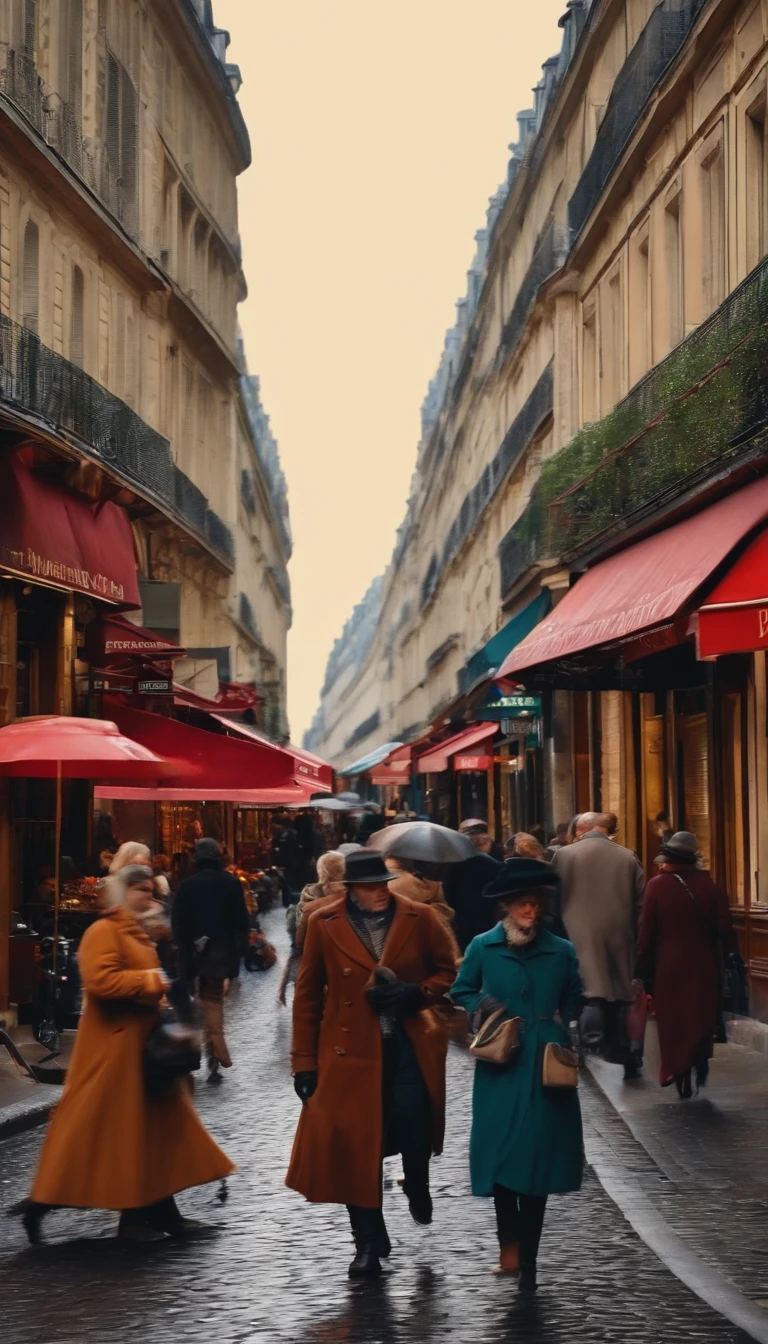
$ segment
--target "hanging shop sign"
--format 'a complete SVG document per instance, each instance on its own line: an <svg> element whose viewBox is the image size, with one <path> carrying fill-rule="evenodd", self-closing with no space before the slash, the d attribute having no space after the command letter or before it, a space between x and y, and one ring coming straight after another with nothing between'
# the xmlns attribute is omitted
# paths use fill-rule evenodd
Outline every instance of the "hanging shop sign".
<svg viewBox="0 0 768 1344"><path fill-rule="evenodd" d="M140 696L159 696L157 695L169 696L173 694L173 680L169 677L156 677L152 678L142 678L137 680L136 687L136 693Z"/></svg>
<svg viewBox="0 0 768 1344"><path fill-rule="evenodd" d="M493 757L489 755L457 755L453 757L454 770L459 771L484 771L490 768L493 763Z"/></svg>
<svg viewBox="0 0 768 1344"><path fill-rule="evenodd" d="M489 695L486 701L477 711L478 717L495 721L504 721L515 718L540 717L542 710L541 696L523 693L502 694L498 689L493 689Z"/></svg>

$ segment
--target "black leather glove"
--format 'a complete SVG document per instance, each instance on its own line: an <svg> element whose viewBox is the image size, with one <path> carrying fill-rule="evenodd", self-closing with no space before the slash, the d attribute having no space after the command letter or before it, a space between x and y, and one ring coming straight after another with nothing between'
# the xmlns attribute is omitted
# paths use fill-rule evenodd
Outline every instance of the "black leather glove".
<svg viewBox="0 0 768 1344"><path fill-rule="evenodd" d="M375 984L366 990L366 998L370 1006L381 1015L397 1018L416 1013L426 1006L426 1000L419 985L396 980L392 982Z"/></svg>
<svg viewBox="0 0 768 1344"><path fill-rule="evenodd" d="M293 1080L295 1092L304 1105L312 1096L316 1091L318 1079L318 1075L316 1071L306 1071L296 1073Z"/></svg>

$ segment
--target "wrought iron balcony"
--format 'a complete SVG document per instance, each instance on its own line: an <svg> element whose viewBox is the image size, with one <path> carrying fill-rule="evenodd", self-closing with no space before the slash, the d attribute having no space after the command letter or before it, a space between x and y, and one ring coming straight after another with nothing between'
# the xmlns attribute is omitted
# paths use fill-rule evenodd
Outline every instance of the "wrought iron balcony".
<svg viewBox="0 0 768 1344"><path fill-rule="evenodd" d="M731 473L747 461L768 455L768 258L728 297L718 310L663 360L603 420L584 427L568 444L544 464L530 504L499 546L503 593L538 559L574 556L592 549L618 532L652 515L714 476Z"/></svg>
<svg viewBox="0 0 768 1344"><path fill-rule="evenodd" d="M0 94L21 113L43 139L89 187L135 241L139 236L139 216L135 178L131 181L122 178L117 167L112 161L107 145L84 137L80 117L76 108L48 86L39 74L32 55L25 51L0 44ZM124 72L123 79L130 83Z"/></svg>
<svg viewBox="0 0 768 1344"><path fill-rule="evenodd" d="M679 52L707 0L664 0L654 10L616 78L592 151L568 205L568 222L572 240L578 236L595 207L635 128L655 87Z"/></svg>
<svg viewBox="0 0 768 1344"><path fill-rule="evenodd" d="M142 495L149 493L163 511L179 515L231 564L234 560L234 543L230 530L209 507L207 499L173 463L169 441L148 425L136 412L80 368L44 345L37 334L0 314L0 407L5 403L73 437L84 450L107 469L113 468L128 480L135 483Z"/></svg>

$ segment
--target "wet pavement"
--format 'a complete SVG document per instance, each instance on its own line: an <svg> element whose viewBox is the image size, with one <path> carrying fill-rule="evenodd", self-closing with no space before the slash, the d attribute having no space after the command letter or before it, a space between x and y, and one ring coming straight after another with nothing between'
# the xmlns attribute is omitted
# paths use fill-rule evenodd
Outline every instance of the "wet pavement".
<svg viewBox="0 0 768 1344"><path fill-rule="evenodd" d="M315 1344L503 1344L518 1339L550 1344L668 1344L670 1340L745 1344L750 1337L724 1320L678 1281L636 1235L590 1170L580 1194L550 1202L540 1260L541 1290L534 1302L518 1298L513 1283L490 1274L495 1258L492 1206L469 1193L467 1151L470 1116L471 1063L462 1048L451 1047L446 1153L432 1165L436 1220L428 1230L413 1225L396 1183L397 1163L388 1163L387 1219L394 1245L390 1272L379 1283L352 1285L345 1276L352 1248L343 1209L308 1206L282 1184L299 1108L287 1070L291 1015L276 1005L279 968L244 976L228 1002L229 1038L236 1064L218 1090L201 1083L197 1095L205 1122L239 1166L223 1205L214 1186L182 1195L184 1211L218 1226L206 1240L127 1251L114 1241L115 1216L65 1211L50 1215L44 1248L28 1248L16 1221L0 1219L0 1281L3 1285L1 1337L5 1344L115 1344L134 1340L165 1344L182 1340L231 1344L303 1340ZM26 1193L42 1136L38 1130L0 1142L0 1204L7 1207ZM588 1137L600 1143L613 1124L623 1124L596 1085L587 1081L582 1093ZM268 935L284 945L282 911L267 920Z"/></svg>

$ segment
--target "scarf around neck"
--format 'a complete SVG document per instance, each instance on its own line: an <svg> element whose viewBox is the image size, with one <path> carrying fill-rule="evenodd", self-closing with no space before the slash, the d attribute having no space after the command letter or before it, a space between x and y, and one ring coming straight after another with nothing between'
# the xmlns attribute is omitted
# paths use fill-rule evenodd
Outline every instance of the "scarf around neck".
<svg viewBox="0 0 768 1344"><path fill-rule="evenodd" d="M517 948L530 945L538 935L538 926L534 924L530 929L522 929L509 914L503 921L507 944L511 947Z"/></svg>
<svg viewBox="0 0 768 1344"><path fill-rule="evenodd" d="M347 900L347 912L350 923L361 941L377 962L380 962L387 936L395 914L395 903L392 899L384 911L367 911L362 908L350 891Z"/></svg>

